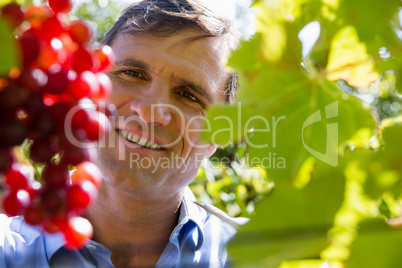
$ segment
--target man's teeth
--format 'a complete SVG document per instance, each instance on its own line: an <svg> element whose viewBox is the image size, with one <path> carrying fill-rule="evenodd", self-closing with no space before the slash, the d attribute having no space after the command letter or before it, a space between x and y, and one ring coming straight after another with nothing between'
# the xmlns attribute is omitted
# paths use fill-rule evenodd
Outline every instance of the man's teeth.
<svg viewBox="0 0 402 268"><path fill-rule="evenodd" d="M162 149L163 147L156 144L151 141L149 141L145 138L144 137L140 138L138 135L130 133L124 130L120 130L120 132L123 136L126 139L130 141L138 144L141 146L153 149Z"/></svg>
<svg viewBox="0 0 402 268"><path fill-rule="evenodd" d="M137 143L142 146L146 146L147 145L147 141L146 138L142 137Z"/></svg>

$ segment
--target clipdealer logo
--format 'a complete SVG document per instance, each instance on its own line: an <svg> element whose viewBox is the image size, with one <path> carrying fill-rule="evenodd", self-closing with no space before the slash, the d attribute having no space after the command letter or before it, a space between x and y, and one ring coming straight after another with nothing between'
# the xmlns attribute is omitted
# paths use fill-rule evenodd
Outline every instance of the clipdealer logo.
<svg viewBox="0 0 402 268"><path fill-rule="evenodd" d="M338 165L338 130L338 123L330 123L326 124L326 144L324 153L319 152L313 149L306 144L304 136L304 131L306 127L310 126L315 123L323 121L321 114L321 110L318 110L309 116L303 124L302 129L302 139L303 145L309 153L319 160L332 166L335 167ZM338 117L338 100L324 107L325 120Z"/></svg>

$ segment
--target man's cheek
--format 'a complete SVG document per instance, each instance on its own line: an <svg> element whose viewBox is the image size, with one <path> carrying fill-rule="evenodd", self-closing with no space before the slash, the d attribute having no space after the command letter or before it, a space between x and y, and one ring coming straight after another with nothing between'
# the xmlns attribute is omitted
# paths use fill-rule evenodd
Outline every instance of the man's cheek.
<svg viewBox="0 0 402 268"><path fill-rule="evenodd" d="M124 85L123 85L117 81L116 82L116 78L111 78L112 82L112 89L113 89L111 93L107 99L108 102L113 103L117 106L119 107L121 103L127 102L127 94L125 94L126 91Z"/></svg>
<svg viewBox="0 0 402 268"><path fill-rule="evenodd" d="M197 115L199 116L194 116L192 117L187 121L185 134L184 137L185 141L189 144L189 146L194 148L195 149L204 149L208 148L208 144L201 140L201 136L203 132L208 131L208 129L204 129L205 120L205 116Z"/></svg>

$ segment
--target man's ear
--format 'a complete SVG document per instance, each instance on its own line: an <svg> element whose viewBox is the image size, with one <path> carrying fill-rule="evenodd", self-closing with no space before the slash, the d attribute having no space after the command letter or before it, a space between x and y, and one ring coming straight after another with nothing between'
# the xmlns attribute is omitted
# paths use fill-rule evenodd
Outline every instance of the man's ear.
<svg viewBox="0 0 402 268"><path fill-rule="evenodd" d="M217 146L215 146L211 144L210 144L205 154L205 157L209 157L213 155L215 152L217 148Z"/></svg>

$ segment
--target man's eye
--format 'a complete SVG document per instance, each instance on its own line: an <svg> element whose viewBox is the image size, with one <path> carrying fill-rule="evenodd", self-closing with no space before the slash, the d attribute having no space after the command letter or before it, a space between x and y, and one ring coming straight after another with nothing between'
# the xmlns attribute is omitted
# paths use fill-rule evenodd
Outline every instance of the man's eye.
<svg viewBox="0 0 402 268"><path fill-rule="evenodd" d="M179 91L178 93L179 95L184 97L192 101L199 102L200 102L199 99L194 96L194 95L187 91L181 90L183 91Z"/></svg>
<svg viewBox="0 0 402 268"><path fill-rule="evenodd" d="M138 78L144 78L144 76L139 72L132 70L126 70L122 72L130 76Z"/></svg>

